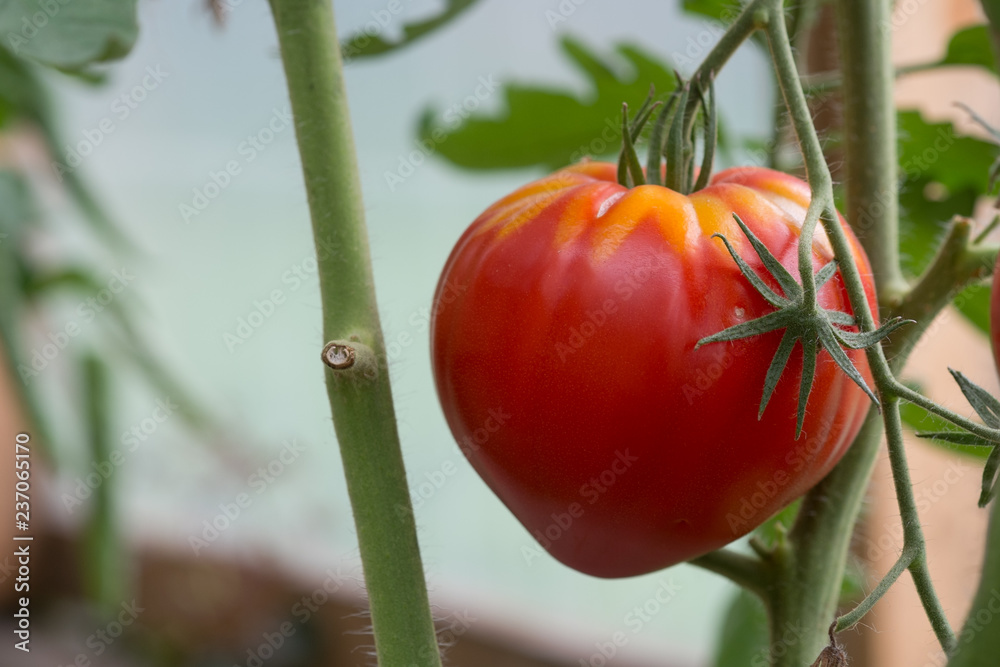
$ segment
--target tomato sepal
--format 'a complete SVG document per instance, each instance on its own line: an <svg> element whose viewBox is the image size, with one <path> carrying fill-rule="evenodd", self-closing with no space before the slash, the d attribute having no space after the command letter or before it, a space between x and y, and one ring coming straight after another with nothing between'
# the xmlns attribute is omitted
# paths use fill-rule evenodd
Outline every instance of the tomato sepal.
<svg viewBox="0 0 1000 667"><path fill-rule="evenodd" d="M850 332L841 327L856 325L853 317L846 313L819 307L813 298L807 301L803 288L763 243L746 225L735 212L734 218L771 277L777 282L783 293L779 294L743 259L724 235L715 233L712 237L721 239L743 275L757 292L777 310L755 319L732 326L698 341L696 348L710 343L733 341L784 329L784 334L766 375L758 419L762 417L797 341L803 346L803 365L800 387L795 438L800 436L815 373L817 355L821 346L843 372L880 408L880 402L843 348L862 349L878 344L888 335L910 321L895 318L872 332ZM829 281L836 274L837 266L835 259L823 266L815 275L817 288Z"/></svg>

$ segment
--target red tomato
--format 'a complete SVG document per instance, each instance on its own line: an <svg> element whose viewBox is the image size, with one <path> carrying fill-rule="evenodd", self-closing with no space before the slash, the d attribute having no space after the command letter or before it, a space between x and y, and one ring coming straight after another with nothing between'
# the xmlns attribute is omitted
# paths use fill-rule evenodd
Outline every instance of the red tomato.
<svg viewBox="0 0 1000 667"><path fill-rule="evenodd" d="M717 173L707 188L687 196L660 186L623 187L617 183L615 165L591 162L570 167L519 189L490 207L466 230L449 257L437 289L432 319L432 359L437 389L450 429L473 467L541 545L565 565L601 578L639 575L697 557L741 537L818 482L836 464L859 431L869 401L825 353L821 351L801 438L794 440L802 353L798 344L761 421L758 412L765 375L781 337L780 330L746 340L695 347L699 339L774 310L747 282L715 233L723 233L747 262L778 290L732 217L736 213L793 275L797 275L796 246L811 191L801 179L763 168L737 168ZM852 312L839 273L819 293L822 307ZM846 224L873 312L876 304L870 265ZM833 252L821 227L817 229L813 252L814 272L833 258ZM872 386L864 353L849 350L852 360ZM521 548L528 561L537 549Z"/></svg>

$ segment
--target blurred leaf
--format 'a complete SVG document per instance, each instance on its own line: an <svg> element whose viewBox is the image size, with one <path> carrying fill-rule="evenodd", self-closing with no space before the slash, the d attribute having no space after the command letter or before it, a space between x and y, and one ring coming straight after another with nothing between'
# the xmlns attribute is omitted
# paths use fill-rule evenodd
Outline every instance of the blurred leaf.
<svg viewBox="0 0 1000 667"><path fill-rule="evenodd" d="M5 36L4 46L10 51L20 56L30 58L57 69L71 71L82 69L93 63L121 58L130 51L137 37L138 29L135 0L0 0L0 34Z"/></svg>
<svg viewBox="0 0 1000 667"><path fill-rule="evenodd" d="M968 214L972 212L981 193L974 188L967 187L957 191L940 190L938 184L923 177L903 183L899 194L900 216L899 227L901 262L905 273L911 276L919 276L933 258L950 221L955 214Z"/></svg>
<svg viewBox="0 0 1000 667"><path fill-rule="evenodd" d="M900 241L904 270L911 275L919 275L933 257L939 240L951 218L956 214L971 215L978 198L988 193L989 171L997 152L995 144L974 137L957 135L950 122L934 123L926 121L918 111L900 111L898 115L900 175L905 178L900 189Z"/></svg>
<svg viewBox="0 0 1000 667"><path fill-rule="evenodd" d="M37 68L13 56L4 49L0 47L0 126L12 120L25 120L37 125L46 144L50 163L58 178L93 228L118 249L130 249L128 240L106 214L75 169L57 166L65 161L63 154L66 145L60 140L51 112L47 94L37 75Z"/></svg>
<svg viewBox="0 0 1000 667"><path fill-rule="evenodd" d="M995 144L975 137L958 135L950 122L933 123L924 119L918 111L900 111L898 115L899 149L900 164L907 179L922 178L942 184L951 192L966 187L971 187L986 195L989 169L996 157L998 150Z"/></svg>
<svg viewBox="0 0 1000 667"><path fill-rule="evenodd" d="M20 255L15 235L11 234L0 239L0 355L5 356L5 363L1 364L10 373L10 386L14 387L32 429L33 441L39 443L39 450L50 464L56 465L51 449L50 428L37 396L22 374L24 368L30 369L31 361L22 346L20 330L24 307ZM5 205L0 200L0 209Z"/></svg>
<svg viewBox="0 0 1000 667"><path fill-rule="evenodd" d="M852 558L846 564L840 592L840 604L846 606L852 603L856 603L863 599L866 593L865 586L865 575L863 569L863 563L859 560Z"/></svg>
<svg viewBox="0 0 1000 667"><path fill-rule="evenodd" d="M589 154L597 156L617 153L620 147L620 122L622 101L628 102L636 109L648 95L650 84L655 85L658 98L665 97L675 86L674 76L670 68L633 46L619 45L615 50L628 64L631 71L624 74L576 40L565 36L561 41L562 50L585 75L591 85L591 93L583 98L571 92L511 82L500 84L484 77L480 81L485 95L490 95L495 87L503 97L505 108L496 115L473 114L463 122L462 115L468 113L458 104L445 111L443 116L431 109L425 111L420 122L419 135L424 145L430 145L438 155L458 166L470 169L496 169L541 166L551 170L564 166ZM444 126L435 126L434 118L443 118Z"/></svg>
<svg viewBox="0 0 1000 667"><path fill-rule="evenodd" d="M959 312L978 329L986 335L990 335L990 313L991 283L987 283L970 285L955 298L953 303Z"/></svg>
<svg viewBox="0 0 1000 667"><path fill-rule="evenodd" d="M794 524L801 502L800 500L795 500L755 529L754 534L767 548L774 548L781 537L789 531Z"/></svg>
<svg viewBox="0 0 1000 667"><path fill-rule="evenodd" d="M953 34L949 42L946 54L939 65L966 65L982 67L995 74L997 73L996 62L993 54L988 25L978 25L960 30Z"/></svg>
<svg viewBox="0 0 1000 667"><path fill-rule="evenodd" d="M380 34L396 17L387 7L372 13L374 20L367 23L379 25L379 29L370 34L364 30L343 41L341 45L342 57L347 60L383 55L405 47L448 23L475 4L479 0L447 0L446 6L441 13L431 19L404 25L402 29L403 37L399 41L391 42L382 38Z"/></svg>
<svg viewBox="0 0 1000 667"><path fill-rule="evenodd" d="M769 635L767 614L764 606L760 599L753 594L741 589L733 598L724 617L715 660L714 667L746 667L753 664L763 664L767 662ZM765 659L755 661L759 656Z"/></svg>
<svg viewBox="0 0 1000 667"><path fill-rule="evenodd" d="M5 124L9 119L22 117L35 121L48 116L48 101L43 88L33 68L0 47L0 109L2 113L0 119Z"/></svg>
<svg viewBox="0 0 1000 667"><path fill-rule="evenodd" d="M7 169L0 169L0 243L16 243L18 235L25 226L37 218L37 207L32 193L23 175L15 171Z"/></svg>
<svg viewBox="0 0 1000 667"><path fill-rule="evenodd" d="M965 434L966 432L942 418L927 411L922 407L903 401L900 405L900 414L904 424L914 430L923 433L937 432L944 433ZM933 444L944 449L984 460L989 456L990 452L989 448L955 444L947 441L927 438L926 442ZM908 386L920 391L920 387L914 383L906 382Z"/></svg>
<svg viewBox="0 0 1000 667"><path fill-rule="evenodd" d="M741 4L736 0L683 0L682 5L683 10L689 13L701 15L712 19L729 22L740 12Z"/></svg>
<svg viewBox="0 0 1000 667"><path fill-rule="evenodd" d="M212 420L190 393L161 363L146 341L140 336L132 320L129 312L124 308L111 308L114 319L118 326L117 333L120 337L121 344L113 345L115 351L124 353L127 358L134 363L142 378L155 390L178 404L178 412L190 427L197 429L206 429L212 425Z"/></svg>

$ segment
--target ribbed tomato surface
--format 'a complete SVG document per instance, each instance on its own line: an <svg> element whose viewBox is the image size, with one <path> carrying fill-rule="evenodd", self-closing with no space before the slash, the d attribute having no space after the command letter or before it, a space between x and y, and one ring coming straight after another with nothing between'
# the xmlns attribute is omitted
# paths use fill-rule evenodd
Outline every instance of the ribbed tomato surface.
<svg viewBox="0 0 1000 667"><path fill-rule="evenodd" d="M764 378L782 332L694 349L698 339L774 310L749 284L714 233L724 234L746 261L777 289L732 217L735 212L793 274L797 275L796 245L811 192L801 179L763 168L737 168L717 173L707 188L686 196L660 186L623 187L615 181L615 165L591 162L567 168L522 188L488 208L465 232L450 255L437 288L432 317L432 361L438 393L451 431L476 471L544 548L566 565L601 578L638 575L696 557L744 535L819 481L838 461L857 433L869 405L864 393L821 351L801 438L794 440L802 352L797 346L761 421L757 418ZM851 312L839 273L819 293L821 306ZM813 247L814 272L834 257L823 230L818 227ZM877 308L868 260L850 235L872 309ZM870 372L863 353L848 353L870 383Z"/></svg>

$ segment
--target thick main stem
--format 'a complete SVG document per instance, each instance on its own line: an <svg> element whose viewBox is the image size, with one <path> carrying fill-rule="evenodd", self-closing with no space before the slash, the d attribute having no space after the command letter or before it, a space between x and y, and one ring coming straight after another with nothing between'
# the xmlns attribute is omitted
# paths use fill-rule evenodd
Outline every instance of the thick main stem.
<svg viewBox="0 0 1000 667"><path fill-rule="evenodd" d="M980 583L960 636L956 651L952 658L948 663L948 667L981 667L985 665L995 664L997 657L1000 653L1000 510L994 501L991 513L984 563Z"/></svg>
<svg viewBox="0 0 1000 667"><path fill-rule="evenodd" d="M872 265L882 307L892 305L906 291L907 285L902 275L899 260L896 134L896 111L893 98L894 70L891 58L891 33L883 28L889 24L891 4L888 0L842 0L835 3L843 78L845 151L849 157L846 166L846 217L864 247Z"/></svg>
<svg viewBox="0 0 1000 667"><path fill-rule="evenodd" d="M385 350L376 304L362 199L331 0L270 0L288 84L315 239L319 248L318 261L325 340L353 340L371 349L376 359L385 361ZM356 525L372 617L378 662L383 667L440 667L440 660L428 598L401 453L386 363L379 363L371 374L326 370L326 383Z"/></svg>
<svg viewBox="0 0 1000 667"><path fill-rule="evenodd" d="M882 417L872 408L853 444L838 465L804 498L795 524L789 535L789 558L776 564L780 569L772 578L776 584L770 595L770 621L773 641L778 641L792 629L796 642L773 653L773 667L804 667L811 665L827 642L827 630L835 615L849 548L869 477L876 461L882 434Z"/></svg>

